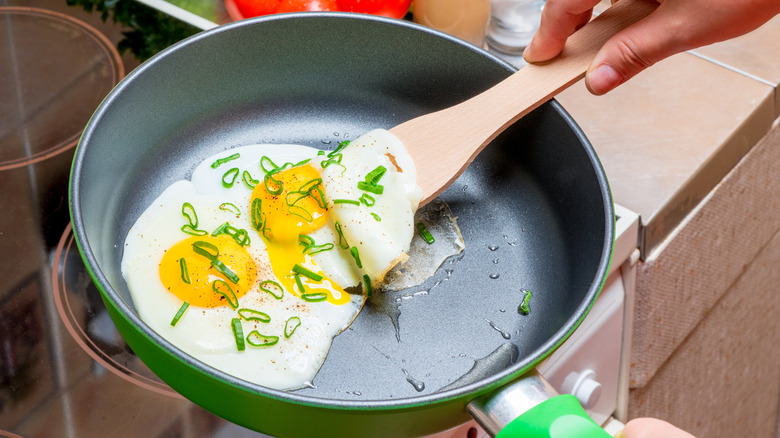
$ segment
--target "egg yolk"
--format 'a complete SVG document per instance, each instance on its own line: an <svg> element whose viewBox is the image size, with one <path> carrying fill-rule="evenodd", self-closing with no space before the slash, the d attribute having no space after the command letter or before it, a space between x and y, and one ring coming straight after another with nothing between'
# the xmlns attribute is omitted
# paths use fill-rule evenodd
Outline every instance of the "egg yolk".
<svg viewBox="0 0 780 438"><path fill-rule="evenodd" d="M222 235L215 237L207 236L194 236L178 242L165 253L159 267L160 277L165 288L182 300L196 306L207 307L232 306L237 305L237 299L246 294L254 283L257 275L256 265L247 251L230 236Z"/></svg>
<svg viewBox="0 0 780 438"><path fill-rule="evenodd" d="M350 301L348 294L340 287L325 277L318 282L300 275L297 282L293 269L295 265L305 266L320 275L313 261L303 253L303 247L299 243L299 236L315 231L328 223L321 176L313 166L305 164L274 174L272 181L258 183L253 192L250 206L259 202L262 221L262 226L258 231L265 241L269 257L274 273L286 290L298 296L306 295L325 294L327 301L336 304L343 304ZM330 283L331 288L322 287L325 282ZM332 290L339 292L339 296L334 296ZM298 281L304 288L303 292L299 286Z"/></svg>

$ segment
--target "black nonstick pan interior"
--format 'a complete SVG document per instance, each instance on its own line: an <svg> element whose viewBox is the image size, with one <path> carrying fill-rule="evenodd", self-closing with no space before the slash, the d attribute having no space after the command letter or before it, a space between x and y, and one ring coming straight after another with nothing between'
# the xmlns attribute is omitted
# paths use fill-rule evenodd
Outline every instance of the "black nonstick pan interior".
<svg viewBox="0 0 780 438"><path fill-rule="evenodd" d="M179 356L183 354L149 330L132 311L132 301L119 269L125 235L138 216L167 185L190 174L196 164L215 152L250 143L299 143L327 150L376 127L389 128L412 117L452 105L482 91L511 73L512 67L481 50L444 35L399 21L340 14L307 14L251 20L198 35L140 66L107 98L90 123L78 149L71 182L72 211L77 239L102 293L144 337ZM461 405L474 395L524 373L551 352L575 328L595 298L607 272L612 243L611 202L604 174L587 139L555 101L545 104L508 129L480 154L463 176L441 195L457 218L467 247L418 288L375 295L348 330L338 336L312 387L288 393L264 389L206 370L236 387L279 402L351 409L407 409L444 401L453 405L452 426L465 418ZM524 316L517 311L525 290L532 290L531 313ZM197 392L177 390L215 411Z"/></svg>

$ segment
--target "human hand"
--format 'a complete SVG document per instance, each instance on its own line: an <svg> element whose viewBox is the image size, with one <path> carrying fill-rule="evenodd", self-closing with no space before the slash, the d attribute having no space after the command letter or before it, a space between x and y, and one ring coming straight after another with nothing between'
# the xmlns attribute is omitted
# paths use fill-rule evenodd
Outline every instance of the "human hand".
<svg viewBox="0 0 780 438"><path fill-rule="evenodd" d="M662 420L651 418L639 418L627 422L623 430L615 438L695 438L694 436Z"/></svg>
<svg viewBox="0 0 780 438"><path fill-rule="evenodd" d="M604 94L625 82L646 68L674 54L733 38L752 31L780 13L780 0L643 0L659 2L659 7L646 18L620 32L607 41L594 58L586 74L586 85L591 93L598 95ZM560 54L568 37L590 20L594 6L598 4L600 0L548 0L542 14L540 27L523 55L526 61L531 63L547 61Z"/></svg>

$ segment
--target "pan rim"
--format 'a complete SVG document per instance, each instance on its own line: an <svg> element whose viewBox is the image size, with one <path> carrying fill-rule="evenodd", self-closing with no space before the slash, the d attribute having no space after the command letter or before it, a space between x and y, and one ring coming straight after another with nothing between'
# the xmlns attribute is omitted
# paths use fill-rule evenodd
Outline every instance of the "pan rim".
<svg viewBox="0 0 780 438"><path fill-rule="evenodd" d="M121 316L148 342L152 344L162 353L202 374L242 392L257 394L276 400L325 409L363 411L406 409L476 397L513 381L529 371L550 354L572 334L586 316L605 283L611 262L614 241L613 204L607 178L594 149L579 126L558 102L552 99L549 103L563 118L583 144L587 157L591 161L602 196L605 214L605 227L604 246L593 282L583 300L569 319L544 343L510 367L479 381L444 391L411 397L373 400L346 400L315 397L265 387L237 378L194 359L153 331L116 292L101 269L96 256L87 238L82 216L80 189L82 165L89 148L89 141L99 123L112 103L122 91L132 85L135 78L164 58L202 39L236 28L280 20L333 18L355 20L367 20L395 26L401 26L440 37L469 48L504 68L510 73L516 70L514 66L486 51L442 32L413 23L379 16L339 12L306 12L280 14L249 19L225 25L199 33L169 47L134 70L111 91L92 116L83 132L76 149L70 173L69 204L75 239L81 257L104 302L120 312Z"/></svg>

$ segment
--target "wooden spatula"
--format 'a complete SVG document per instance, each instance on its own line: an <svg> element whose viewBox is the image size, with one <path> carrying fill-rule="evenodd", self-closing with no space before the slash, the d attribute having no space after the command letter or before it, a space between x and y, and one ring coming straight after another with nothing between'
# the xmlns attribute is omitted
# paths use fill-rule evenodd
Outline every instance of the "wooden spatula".
<svg viewBox="0 0 780 438"><path fill-rule="evenodd" d="M573 35L568 41L561 55L547 63L539 65L527 65L490 89L464 102L449 108L415 118L389 130L400 138L414 160L417 170L418 184L423 190L422 206L433 199L451 184L466 168L483 148L506 128L523 116L582 78L600 47L614 34L650 14L659 4L654 0L620 0Z"/></svg>

